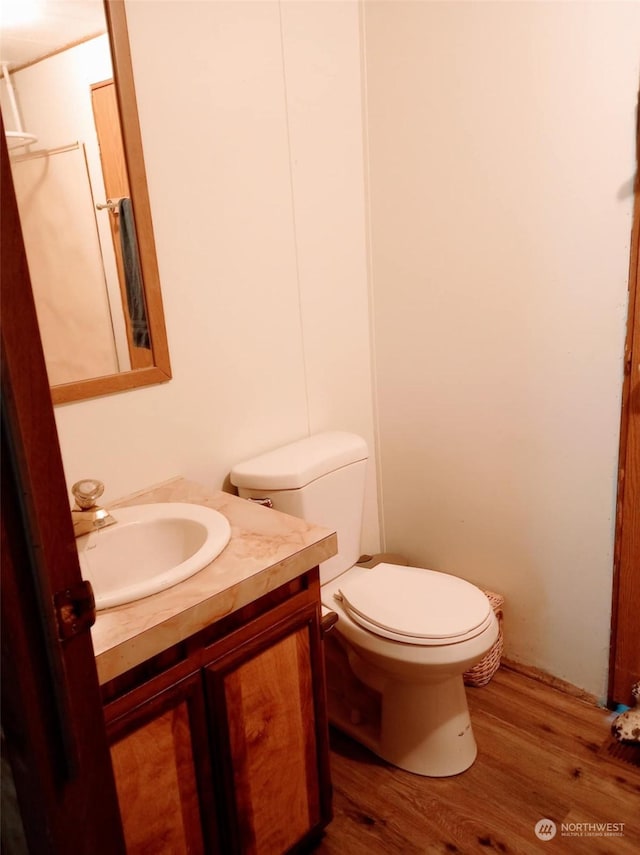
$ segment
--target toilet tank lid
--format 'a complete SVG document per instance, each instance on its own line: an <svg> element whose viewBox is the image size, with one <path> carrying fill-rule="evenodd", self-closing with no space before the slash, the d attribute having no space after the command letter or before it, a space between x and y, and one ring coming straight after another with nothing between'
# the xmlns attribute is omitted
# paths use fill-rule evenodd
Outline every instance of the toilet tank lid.
<svg viewBox="0 0 640 855"><path fill-rule="evenodd" d="M305 486L318 478L344 466L367 459L368 453L366 442L360 436L348 432L334 431L316 434L245 461L233 467L230 474L231 483L236 486L249 489L272 490L298 489Z"/></svg>

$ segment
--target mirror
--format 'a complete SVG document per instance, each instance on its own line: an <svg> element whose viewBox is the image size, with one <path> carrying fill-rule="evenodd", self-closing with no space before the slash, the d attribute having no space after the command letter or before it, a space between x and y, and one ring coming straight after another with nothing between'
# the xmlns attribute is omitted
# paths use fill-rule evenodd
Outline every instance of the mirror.
<svg viewBox="0 0 640 855"><path fill-rule="evenodd" d="M57 48L48 47L42 23L20 25L19 38L42 43L40 59L3 69L2 111L35 300L54 404L81 400L170 380L171 372L123 0L84 0L71 4L52 4L72 12L77 26L80 6L92 17L97 6L101 15L97 32L93 18L83 26L93 29L78 38L57 24ZM5 51L11 53L13 32L4 19L0 61L7 62ZM47 22L46 36L54 40L54 28ZM77 116L88 117L82 126Z"/></svg>

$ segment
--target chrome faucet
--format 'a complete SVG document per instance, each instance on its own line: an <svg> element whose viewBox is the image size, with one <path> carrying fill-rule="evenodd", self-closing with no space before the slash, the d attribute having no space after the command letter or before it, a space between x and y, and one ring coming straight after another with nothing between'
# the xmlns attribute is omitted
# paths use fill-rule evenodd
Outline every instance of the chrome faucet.
<svg viewBox="0 0 640 855"><path fill-rule="evenodd" d="M77 505L71 511L72 515L74 532L76 538L116 523L116 519L105 509L97 505L96 500L104 493L104 484L98 480L90 479L84 479L72 485L72 491Z"/></svg>

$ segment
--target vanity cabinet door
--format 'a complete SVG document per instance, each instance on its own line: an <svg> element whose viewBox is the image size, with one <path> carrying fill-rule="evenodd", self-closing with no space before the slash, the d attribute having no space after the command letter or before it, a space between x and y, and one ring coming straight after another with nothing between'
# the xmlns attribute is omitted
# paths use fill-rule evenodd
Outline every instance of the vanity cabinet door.
<svg viewBox="0 0 640 855"><path fill-rule="evenodd" d="M247 626L219 645L220 655L205 667L205 681L207 696L215 716L210 726L216 778L216 800L221 808L220 831L223 852L250 855L282 855L319 834L331 817L327 725L324 686L324 675L317 607L313 604L247 639Z"/></svg>
<svg viewBox="0 0 640 855"><path fill-rule="evenodd" d="M140 696L128 701L126 712L112 719L108 705L106 711L113 767L128 855L149 855L153 853L170 853L174 855L201 855L217 851L215 827L215 810L212 799L210 769L201 673L196 672L159 691L154 690L153 683L135 691Z"/></svg>

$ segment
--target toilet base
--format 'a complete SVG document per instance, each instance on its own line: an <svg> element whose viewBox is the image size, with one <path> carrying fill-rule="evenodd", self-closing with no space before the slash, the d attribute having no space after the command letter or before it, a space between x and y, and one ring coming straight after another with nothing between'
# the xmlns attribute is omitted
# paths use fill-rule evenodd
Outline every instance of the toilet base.
<svg viewBox="0 0 640 855"><path fill-rule="evenodd" d="M459 774L471 766L477 755L477 745L473 734L462 676L457 676L436 684L424 684L416 686L406 683L388 684L384 693L380 743L380 756L393 764L416 774L435 777L443 777Z"/></svg>
<svg viewBox="0 0 640 855"><path fill-rule="evenodd" d="M391 764L415 774L431 777L444 777L459 774L471 766L477 755L477 745L473 734L462 675L447 678L438 682L417 685L386 678L382 684L374 676L365 662L351 650L347 652L334 635L325 639L327 665L328 713L332 724Z"/></svg>

